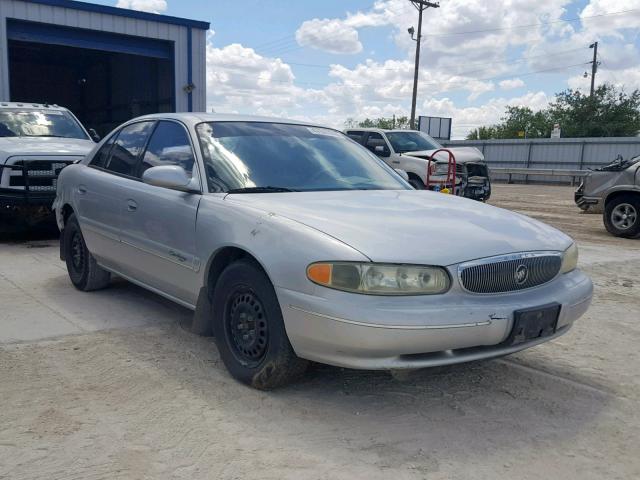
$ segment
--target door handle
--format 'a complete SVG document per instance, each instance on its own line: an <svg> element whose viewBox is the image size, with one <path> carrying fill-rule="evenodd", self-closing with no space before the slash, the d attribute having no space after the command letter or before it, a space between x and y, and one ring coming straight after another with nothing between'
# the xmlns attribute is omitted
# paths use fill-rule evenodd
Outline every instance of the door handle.
<svg viewBox="0 0 640 480"><path fill-rule="evenodd" d="M137 209L137 204L136 202L132 200L128 200L127 203L127 210L130 212L135 212Z"/></svg>
<svg viewBox="0 0 640 480"><path fill-rule="evenodd" d="M185 262L187 259L187 258L180 254L172 250L168 251L169 255L177 259L181 262Z"/></svg>
<svg viewBox="0 0 640 480"><path fill-rule="evenodd" d="M392 163L396 164L400 164L400 161L398 160L392 160Z"/></svg>
<svg viewBox="0 0 640 480"><path fill-rule="evenodd" d="M82 185L79 185L77 188L78 193L80 194L84 194L88 191L87 190L86 186Z"/></svg>

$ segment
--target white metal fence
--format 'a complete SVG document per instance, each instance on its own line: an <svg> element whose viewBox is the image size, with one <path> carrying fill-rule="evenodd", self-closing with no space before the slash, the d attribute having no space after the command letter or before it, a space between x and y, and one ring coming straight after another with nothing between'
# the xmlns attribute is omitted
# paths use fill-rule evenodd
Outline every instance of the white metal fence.
<svg viewBox="0 0 640 480"><path fill-rule="evenodd" d="M586 170L602 166L613 160L619 154L626 158L640 154L640 137L613 138L575 138L541 139L493 140L463 140L443 141L443 146L458 147L475 147L482 151L490 167L502 169L507 168ZM571 181L569 177L543 176L528 177L523 174L515 174L511 176L514 181L520 181L564 183ZM496 180L508 180L508 175L502 173L491 176Z"/></svg>

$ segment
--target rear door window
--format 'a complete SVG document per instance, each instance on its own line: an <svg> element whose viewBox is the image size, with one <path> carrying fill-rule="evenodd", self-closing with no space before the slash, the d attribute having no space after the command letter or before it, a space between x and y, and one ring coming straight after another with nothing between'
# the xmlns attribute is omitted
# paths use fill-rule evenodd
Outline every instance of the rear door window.
<svg viewBox="0 0 640 480"><path fill-rule="evenodd" d="M376 154L375 147L379 146L383 146L387 152L388 148L387 143L381 134L376 132L371 132L368 136L367 141L365 146L374 153Z"/></svg>
<svg viewBox="0 0 640 480"><path fill-rule="evenodd" d="M144 149L149 135L154 124L153 120L131 124L123 128L118 135L116 140L110 153L110 157L105 168L112 172L128 176L135 176L137 163L140 155Z"/></svg>
<svg viewBox="0 0 640 480"><path fill-rule="evenodd" d="M151 167L167 165L175 165L184 168L188 175L192 174L195 159L194 154L188 134L185 128L181 125L175 122L169 121L160 121L157 125L152 135L143 158L141 168L141 173Z"/></svg>

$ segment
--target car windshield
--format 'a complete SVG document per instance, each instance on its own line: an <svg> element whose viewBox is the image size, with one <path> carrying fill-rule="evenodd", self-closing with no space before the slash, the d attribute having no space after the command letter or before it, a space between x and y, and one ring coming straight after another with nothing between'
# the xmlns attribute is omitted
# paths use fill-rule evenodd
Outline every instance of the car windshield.
<svg viewBox="0 0 640 480"><path fill-rule="evenodd" d="M396 153L402 153L414 151L431 150L442 148L433 138L423 132L411 131L404 132L387 132L386 135L393 148Z"/></svg>
<svg viewBox="0 0 640 480"><path fill-rule="evenodd" d="M210 191L215 192L260 193L290 191L353 190L406 190L411 188L394 171L366 149L335 130L301 125L261 122L212 122L198 125L197 130L204 158Z"/></svg>
<svg viewBox="0 0 640 480"><path fill-rule="evenodd" d="M88 139L86 134L79 124L68 112L62 111L50 110L46 111L36 110L2 109L0 112L0 137L56 137L69 138Z"/></svg>

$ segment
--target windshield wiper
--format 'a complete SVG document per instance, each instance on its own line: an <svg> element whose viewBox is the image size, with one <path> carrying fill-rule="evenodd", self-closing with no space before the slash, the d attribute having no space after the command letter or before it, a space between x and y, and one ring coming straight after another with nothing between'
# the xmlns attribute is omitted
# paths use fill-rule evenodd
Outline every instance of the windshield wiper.
<svg viewBox="0 0 640 480"><path fill-rule="evenodd" d="M263 187L247 187L228 190L226 193L230 194L243 193L268 193L291 192L295 192L299 190L296 190L284 187L265 186Z"/></svg>
<svg viewBox="0 0 640 480"><path fill-rule="evenodd" d="M62 135L47 134L45 135L24 135L24 137L43 137L62 138L76 138L74 137L69 137Z"/></svg>

